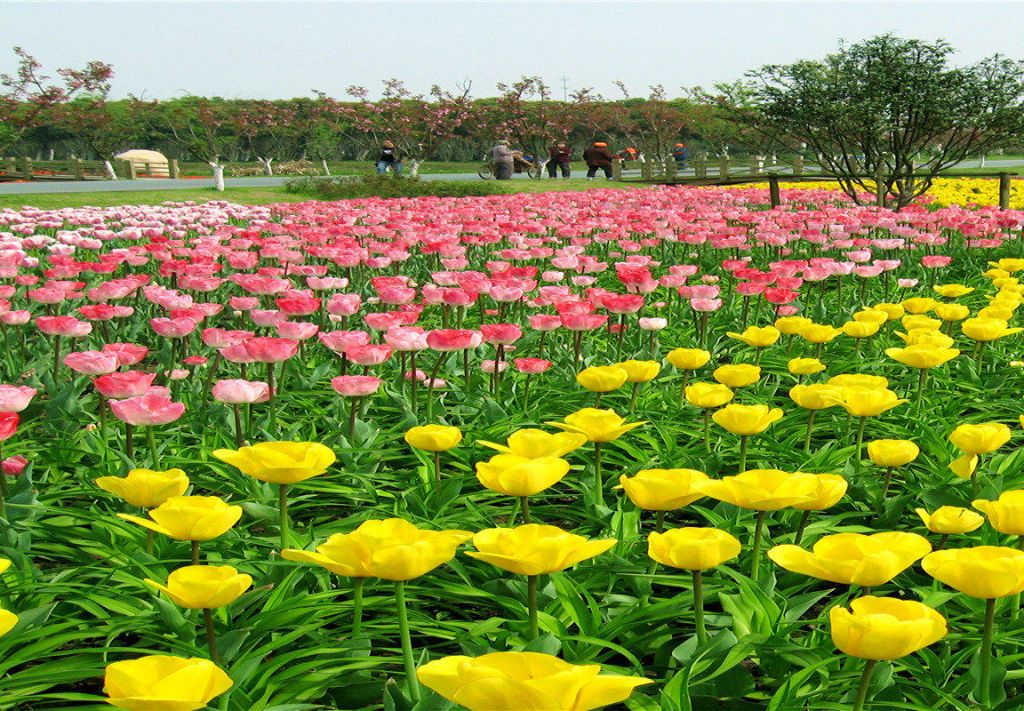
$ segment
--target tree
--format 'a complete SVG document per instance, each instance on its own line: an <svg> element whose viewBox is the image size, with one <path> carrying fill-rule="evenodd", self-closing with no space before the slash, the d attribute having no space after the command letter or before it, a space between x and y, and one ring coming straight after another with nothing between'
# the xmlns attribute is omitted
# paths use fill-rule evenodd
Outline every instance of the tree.
<svg viewBox="0 0 1024 711"><path fill-rule="evenodd" d="M882 199L899 210L928 189L938 173L960 162L971 153L984 153L1024 130L1024 63L996 55L967 67L950 66L951 47L944 42L928 42L885 35L841 48L821 61L802 61L788 65L767 65L751 73L752 106L733 112L736 119L791 146L799 142L808 144L824 168L835 175L848 195L859 203L858 192L872 192L877 182Z"/></svg>
<svg viewBox="0 0 1024 711"><path fill-rule="evenodd" d="M263 165L265 173L269 176L273 176L272 160L286 153L290 147L294 148L298 114L294 107L285 102L275 102L262 100L243 101L232 113L231 121L233 128L240 140L243 149L255 157Z"/></svg>
<svg viewBox="0 0 1024 711"><path fill-rule="evenodd" d="M665 88L659 85L651 86L647 99L632 98L624 82L615 82L623 96L623 100L614 103L615 127L631 145L646 155L662 161L670 157L672 149L693 121L695 105L682 100L669 100Z"/></svg>
<svg viewBox="0 0 1024 711"><path fill-rule="evenodd" d="M331 176L327 161L337 154L348 126L347 120L348 114L341 104L321 91L314 90L315 98L302 115L301 129L304 135L304 147L307 154L313 159L320 161L325 176Z"/></svg>
<svg viewBox="0 0 1024 711"><path fill-rule="evenodd" d="M436 85L431 88L429 96L413 95L400 80L392 79L384 82L383 97L377 101L370 101L365 87L350 86L347 93L359 102L345 108L354 127L371 135L378 145L384 140L392 140L403 159L409 160L411 174L415 176L421 163L435 153L442 144L451 139L470 115L473 105L469 98L470 84L460 87L458 93L449 92Z"/></svg>
<svg viewBox="0 0 1024 711"><path fill-rule="evenodd" d="M88 62L82 70L63 68L57 70L59 82L42 73L42 65L36 58L20 47L15 47L14 52L18 61L18 66L14 74L0 74L0 155L21 141L25 134L31 130L48 126L52 119L51 113L55 108L66 104L79 94L90 92L106 97L113 74L113 66L97 61Z"/></svg>
<svg viewBox="0 0 1024 711"><path fill-rule="evenodd" d="M62 130L69 136L69 141L80 154L91 150L103 161L109 178L113 180L118 179L113 167L114 156L142 136L142 127L136 116L124 102L109 102L105 95L92 96L82 96L53 109L51 113L53 125Z"/></svg>
<svg viewBox="0 0 1024 711"><path fill-rule="evenodd" d="M143 122L198 160L206 162L213 170L215 187L219 192L224 190L224 167L221 158L237 137L231 129L232 109L223 99L209 99L191 96L164 103L133 98L132 108Z"/></svg>

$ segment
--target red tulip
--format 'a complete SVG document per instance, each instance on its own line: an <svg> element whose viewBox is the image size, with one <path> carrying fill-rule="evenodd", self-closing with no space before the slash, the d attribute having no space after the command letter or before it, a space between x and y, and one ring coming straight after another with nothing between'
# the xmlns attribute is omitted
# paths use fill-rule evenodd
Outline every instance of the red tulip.
<svg viewBox="0 0 1024 711"><path fill-rule="evenodd" d="M439 329L428 332L427 337L428 346L435 351L450 352L476 348L483 341L480 332L469 330Z"/></svg>
<svg viewBox="0 0 1024 711"><path fill-rule="evenodd" d="M20 420L20 416L15 412L0 412L0 442L8 440L16 433Z"/></svg>

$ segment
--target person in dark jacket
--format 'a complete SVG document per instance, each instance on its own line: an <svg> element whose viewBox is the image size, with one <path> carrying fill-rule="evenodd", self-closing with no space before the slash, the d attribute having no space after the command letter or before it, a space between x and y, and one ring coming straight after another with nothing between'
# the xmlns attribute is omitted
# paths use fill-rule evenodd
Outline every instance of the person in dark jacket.
<svg viewBox="0 0 1024 711"><path fill-rule="evenodd" d="M606 179L611 180L612 176L612 162L614 157L609 150L606 142L596 141L584 151L583 158L588 168L587 177L590 181L595 177L598 169L603 171Z"/></svg>
<svg viewBox="0 0 1024 711"><path fill-rule="evenodd" d="M672 156L677 164L677 168L680 172L685 169L688 158L688 149L684 143L677 143L672 152Z"/></svg>
<svg viewBox="0 0 1024 711"><path fill-rule="evenodd" d="M401 159L393 142L389 140L385 140L382 144L381 151L376 164L376 170L378 174L384 174L391 170L396 176L401 175L402 165Z"/></svg>
<svg viewBox="0 0 1024 711"><path fill-rule="evenodd" d="M568 179L571 174L571 170L570 166L572 155L572 150L565 142L561 142L556 145L549 148L549 160L547 166L548 173L550 178L555 178L560 168L561 174L563 179Z"/></svg>

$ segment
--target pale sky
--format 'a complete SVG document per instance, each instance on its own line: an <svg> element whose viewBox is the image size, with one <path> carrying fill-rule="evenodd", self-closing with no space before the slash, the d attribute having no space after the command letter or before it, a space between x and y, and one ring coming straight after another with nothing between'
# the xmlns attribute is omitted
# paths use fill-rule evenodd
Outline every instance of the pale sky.
<svg viewBox="0 0 1024 711"><path fill-rule="evenodd" d="M448 88L471 79L473 96L494 96L496 83L534 74L543 76L561 97L562 88L592 87L607 97L619 96L612 81L623 79L634 95L645 93L649 84L663 84L672 96L682 87L734 80L756 66L824 56L842 40L855 41L886 32L928 40L945 39L958 49L957 62L968 63L997 52L1024 58L1024 4L1019 3L849 2L693 2L432 3L174 2L97 3L0 2L0 74L14 69L12 46L24 46L50 69L99 59L115 65L114 95L165 98L190 94L236 98L284 98L310 95L313 88L341 98L350 84L377 89L381 80L396 76L414 90L426 92L434 82Z"/></svg>

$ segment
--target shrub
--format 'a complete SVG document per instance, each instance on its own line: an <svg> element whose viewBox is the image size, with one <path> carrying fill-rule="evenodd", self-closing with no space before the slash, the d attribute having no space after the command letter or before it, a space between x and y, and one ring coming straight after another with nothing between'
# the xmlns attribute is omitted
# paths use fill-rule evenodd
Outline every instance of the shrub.
<svg viewBox="0 0 1024 711"><path fill-rule="evenodd" d="M287 192L305 195L322 200L334 200L373 197L419 197L424 196L447 197L485 196L506 193L503 185L481 181L422 181L418 178L383 175L367 176L341 176L333 178L303 178L286 182L285 188Z"/></svg>

